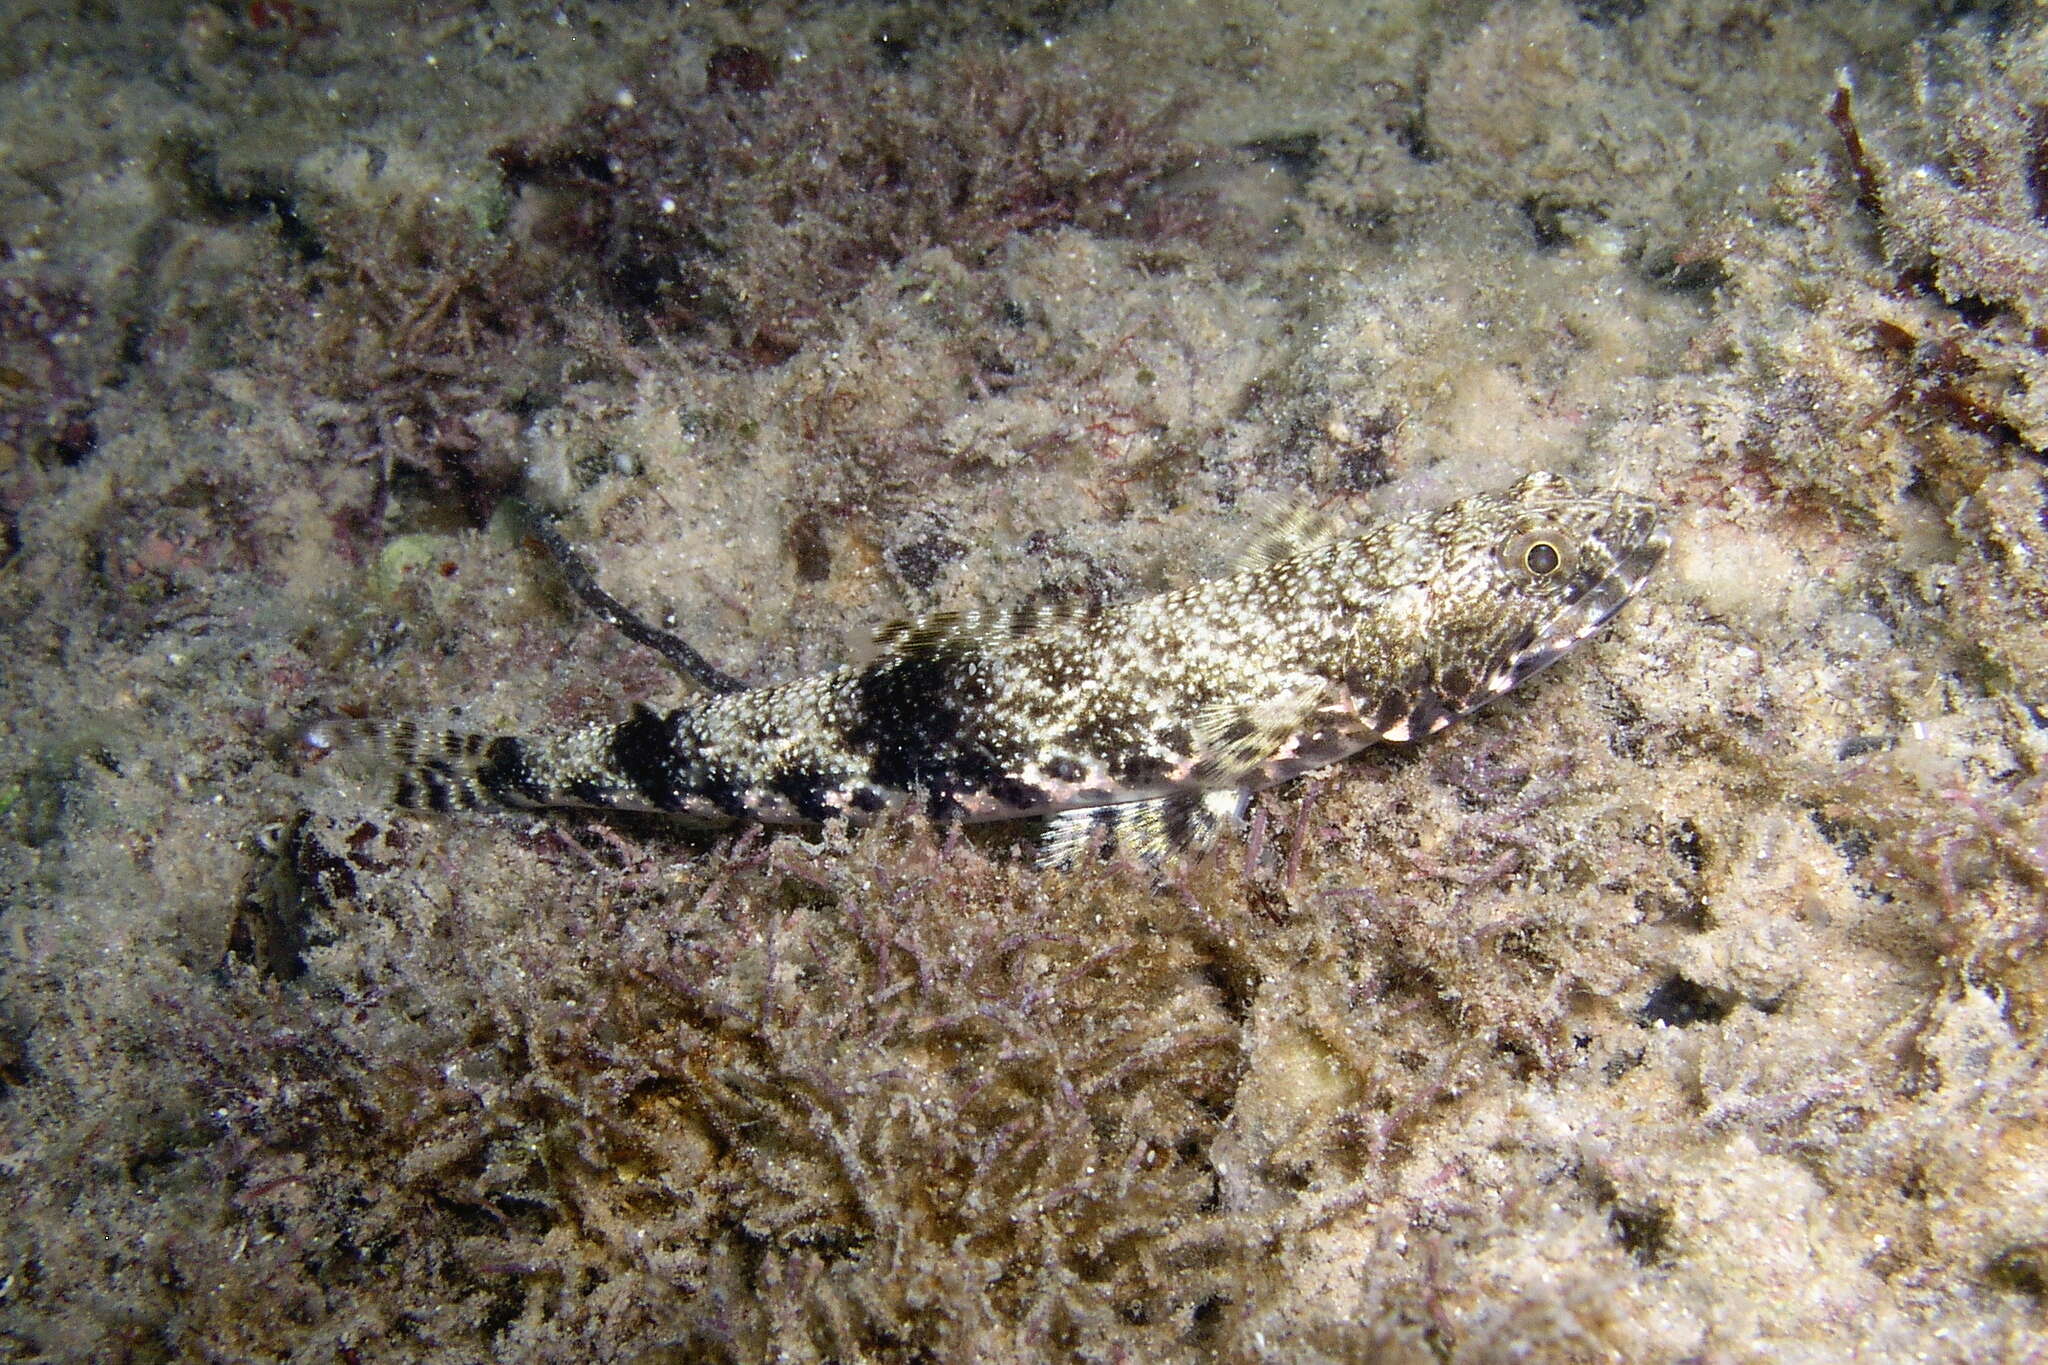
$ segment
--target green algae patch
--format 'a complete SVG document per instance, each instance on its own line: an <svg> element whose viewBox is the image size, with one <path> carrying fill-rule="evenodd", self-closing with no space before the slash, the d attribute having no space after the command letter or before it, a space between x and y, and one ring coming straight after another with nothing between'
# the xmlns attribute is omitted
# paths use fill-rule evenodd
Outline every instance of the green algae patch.
<svg viewBox="0 0 2048 1365"><path fill-rule="evenodd" d="M405 585L430 583L441 576L440 565L450 562L448 557L453 546L450 537L429 533L412 533L395 537L380 550L368 571L366 588L373 596L387 601L395 599Z"/></svg>

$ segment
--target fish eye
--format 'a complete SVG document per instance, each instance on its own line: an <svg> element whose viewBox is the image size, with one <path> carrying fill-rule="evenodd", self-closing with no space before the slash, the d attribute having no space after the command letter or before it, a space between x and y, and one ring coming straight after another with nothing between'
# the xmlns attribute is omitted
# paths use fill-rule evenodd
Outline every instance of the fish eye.
<svg viewBox="0 0 2048 1365"><path fill-rule="evenodd" d="M1576 567L1577 555L1571 540L1554 527L1540 527L1521 532L1510 540L1503 549L1502 558L1507 568L1527 583L1536 584L1569 576Z"/></svg>

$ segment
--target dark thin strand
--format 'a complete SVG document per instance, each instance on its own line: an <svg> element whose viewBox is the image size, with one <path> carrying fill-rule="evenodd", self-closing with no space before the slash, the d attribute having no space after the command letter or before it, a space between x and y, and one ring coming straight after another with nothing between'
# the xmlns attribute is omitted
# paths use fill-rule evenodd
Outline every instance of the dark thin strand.
<svg viewBox="0 0 2048 1365"><path fill-rule="evenodd" d="M1864 212L1882 225L1884 218L1882 189L1875 166L1867 151L1854 116L1851 90L1845 78L1838 85L1827 115L1843 142L1845 153L1853 179L1857 187L1857 203Z"/></svg>
<svg viewBox="0 0 2048 1365"><path fill-rule="evenodd" d="M676 635L649 625L600 587L588 562L565 539L545 512L526 503L520 506L533 533L562 574L569 587L594 614L635 643L653 650L679 671L709 692L726 694L747 690L750 685L716 668L690 645Z"/></svg>

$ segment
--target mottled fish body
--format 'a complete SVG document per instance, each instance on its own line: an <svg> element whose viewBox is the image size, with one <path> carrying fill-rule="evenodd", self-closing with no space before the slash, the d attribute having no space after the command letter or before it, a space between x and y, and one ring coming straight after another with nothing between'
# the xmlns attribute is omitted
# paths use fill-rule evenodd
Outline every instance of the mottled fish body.
<svg viewBox="0 0 2048 1365"><path fill-rule="evenodd" d="M399 725L374 729L400 770L399 803L440 809L581 807L659 812L698 820L815 823L840 817L859 822L915 798L937 819L976 821L1051 815L1045 857L1054 863L1099 840L1148 856L1205 838L1255 791L1374 744L1422 739L1513 688L1591 636L1640 589L1668 546L1652 503L1622 492L1580 493L1555 474L1535 473L1509 488L1347 534L1317 516L1296 516L1270 529L1233 573L1124 605L1071 610L1027 608L1006 614L942 613L885 627L868 661L791 682L705 697L663 713L638 705L630 717L547 738L489 737Z"/></svg>

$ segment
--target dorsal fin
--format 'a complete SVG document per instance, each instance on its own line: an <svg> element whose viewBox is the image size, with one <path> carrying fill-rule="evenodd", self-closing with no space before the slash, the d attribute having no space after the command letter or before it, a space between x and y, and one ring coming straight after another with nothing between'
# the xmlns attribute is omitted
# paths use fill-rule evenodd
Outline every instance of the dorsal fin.
<svg viewBox="0 0 2048 1365"><path fill-rule="evenodd" d="M1257 529L1233 562L1232 573L1261 569L1327 542L1345 537L1352 533L1342 522L1313 506L1302 504L1283 504L1267 512L1261 519Z"/></svg>
<svg viewBox="0 0 2048 1365"><path fill-rule="evenodd" d="M1003 614L1000 633L1004 639L1021 639L1056 631L1096 620L1103 614L1104 608L1099 602L1083 599L1074 599L1023 604Z"/></svg>
<svg viewBox="0 0 2048 1365"><path fill-rule="evenodd" d="M1092 620L1104 610L1092 602L1059 602L1046 604L1027 604L1003 611L942 611L890 621L875 630L861 658L874 659L970 651Z"/></svg>
<svg viewBox="0 0 2048 1365"><path fill-rule="evenodd" d="M876 629L866 653L876 658L905 657L943 652L976 646L986 638L989 618L979 611L939 611L916 617L893 620Z"/></svg>

